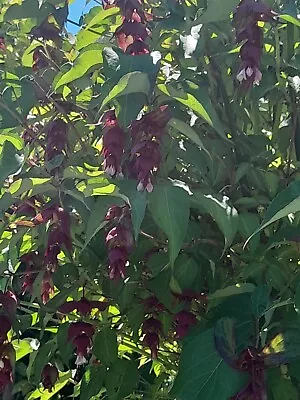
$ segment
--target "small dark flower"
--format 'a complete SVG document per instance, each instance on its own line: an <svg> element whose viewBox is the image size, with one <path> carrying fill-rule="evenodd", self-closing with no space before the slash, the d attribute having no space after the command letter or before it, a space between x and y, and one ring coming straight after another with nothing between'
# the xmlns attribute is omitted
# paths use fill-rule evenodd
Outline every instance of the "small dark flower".
<svg viewBox="0 0 300 400"><path fill-rule="evenodd" d="M1 315L0 318L0 345L2 345L8 339L7 336L8 333L12 327L11 323L8 317L4 315Z"/></svg>
<svg viewBox="0 0 300 400"><path fill-rule="evenodd" d="M56 382L57 382L59 375L58 369L53 365L48 363L43 369L42 372L41 376L42 380L42 384L45 390L47 390L52 393L52 389L54 388Z"/></svg>
<svg viewBox="0 0 300 400"><path fill-rule="evenodd" d="M165 306L159 302L159 301L156 296L152 296L144 300L143 301L144 305L147 312L160 312L165 310Z"/></svg>
<svg viewBox="0 0 300 400"><path fill-rule="evenodd" d="M95 301L90 301L83 297L78 301L70 301L63 304L59 309L60 312L66 314L71 312L75 310L80 314L84 316L87 316L92 310L93 309L98 309L99 311L103 311L107 308L108 304L107 302Z"/></svg>
<svg viewBox="0 0 300 400"><path fill-rule="evenodd" d="M125 140L125 134L119 125L116 118L115 114L113 110L110 110L104 114L102 118L102 121L104 125L103 132L103 145L104 165L104 169L107 174L111 176L114 176L121 173L121 165L124 148Z"/></svg>
<svg viewBox="0 0 300 400"><path fill-rule="evenodd" d="M117 206L113 206L111 207L110 207L105 217L105 221L112 221L114 219L119 219L122 215L123 211L122 207Z"/></svg>
<svg viewBox="0 0 300 400"><path fill-rule="evenodd" d="M145 333L155 333L160 334L162 331L162 322L152 317L151 317L144 321L142 328L142 332Z"/></svg>
<svg viewBox="0 0 300 400"><path fill-rule="evenodd" d="M6 50L5 38L4 37L0 37L0 50L3 52L7 51Z"/></svg>
<svg viewBox="0 0 300 400"><path fill-rule="evenodd" d="M185 310L183 310L179 312L174 316L175 326L176 324L176 330L175 334L176 338L180 339L187 335L190 328L196 324L197 322L196 316L190 312Z"/></svg>
<svg viewBox="0 0 300 400"><path fill-rule="evenodd" d="M128 253L132 248L134 244L133 235L132 237L132 232L124 227L124 226L120 224L115 227L111 229L108 233L106 237L106 242L110 248L113 247L124 247L127 249Z"/></svg>
<svg viewBox="0 0 300 400"><path fill-rule="evenodd" d="M138 40L145 41L148 36L149 36L149 32L144 24L139 22L125 20L121 26L116 30L115 34L117 38L118 44L119 47L125 52L128 46L132 44L134 41Z"/></svg>
<svg viewBox="0 0 300 400"><path fill-rule="evenodd" d="M143 344L145 347L149 347L151 351L151 357L153 360L157 359L158 353L159 344L160 340L158 334L156 333L146 333L143 339Z"/></svg>
<svg viewBox="0 0 300 400"><path fill-rule="evenodd" d="M124 248L120 247L116 247L109 250L109 255L108 253L109 261L109 276L111 280L119 280L120 278L124 279L125 278L126 266L129 256L128 251Z"/></svg>
<svg viewBox="0 0 300 400"><path fill-rule="evenodd" d="M140 40L136 40L126 48L126 53L132 55L137 55L148 54L150 53L149 48L149 47L144 41Z"/></svg>
<svg viewBox="0 0 300 400"><path fill-rule="evenodd" d="M49 300L51 295L52 296L54 292L54 286L52 278L52 273L48 272L45 272L45 273L43 276L41 288L41 296L43 303L44 304L46 304Z"/></svg>
<svg viewBox="0 0 300 400"><path fill-rule="evenodd" d="M82 322L76 322L71 324L68 330L68 341L72 343L75 346L76 350L77 357L76 361L76 365L81 365L87 362L86 357L92 346L92 338L94 334L95 330L92 324Z"/></svg>
<svg viewBox="0 0 300 400"><path fill-rule="evenodd" d="M5 356L1 356L0 359L0 393L3 392L8 385L13 382L13 375L12 366L11 362L9 358Z"/></svg>
<svg viewBox="0 0 300 400"><path fill-rule="evenodd" d="M4 292L0 291L0 303L7 314L11 317L12 317L16 314L17 306L17 299L15 295L12 291L7 291L3 293Z"/></svg>
<svg viewBox="0 0 300 400"><path fill-rule="evenodd" d="M46 142L45 157L46 161L50 161L56 156L63 154L67 147L67 124L61 119L57 119L51 123L47 126L46 137ZM55 173L56 168L51 171L51 173Z"/></svg>
<svg viewBox="0 0 300 400"><path fill-rule="evenodd" d="M47 58L43 52L43 48L40 46L36 48L35 49L33 53L33 61L32 70L35 72L42 69L47 68L49 64L49 62L47 59Z"/></svg>

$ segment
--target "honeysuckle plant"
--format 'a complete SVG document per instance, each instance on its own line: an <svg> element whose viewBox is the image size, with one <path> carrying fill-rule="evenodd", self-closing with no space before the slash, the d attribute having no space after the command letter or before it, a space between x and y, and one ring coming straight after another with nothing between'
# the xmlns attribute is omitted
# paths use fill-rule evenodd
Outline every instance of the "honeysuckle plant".
<svg viewBox="0 0 300 400"><path fill-rule="evenodd" d="M164 399L191 400L297 400L300 395L300 318L299 178L300 140L299 122L300 62L300 2L296 0L117 0L99 1L76 22L69 18L69 2L65 0L0 0L0 397L5 400L62 399L92 400L99 399L117 400ZM71 25L76 27L75 35L68 32Z"/></svg>

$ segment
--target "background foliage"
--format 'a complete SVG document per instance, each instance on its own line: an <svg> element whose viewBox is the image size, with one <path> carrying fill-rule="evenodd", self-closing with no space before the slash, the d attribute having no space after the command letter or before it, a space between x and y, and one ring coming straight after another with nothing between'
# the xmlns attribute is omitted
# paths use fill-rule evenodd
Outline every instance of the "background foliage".
<svg viewBox="0 0 300 400"><path fill-rule="evenodd" d="M300 392L300 324L299 221L300 199L299 166L300 149L299 92L300 88L299 1L257 0L236 0L165 0L159 1L118 0L93 7L81 20L77 36L70 35L64 28L68 18L68 2L60 0L0 0L0 111L0 287L0 387L4 399L156 399L207 400L250 399L297 400Z"/></svg>

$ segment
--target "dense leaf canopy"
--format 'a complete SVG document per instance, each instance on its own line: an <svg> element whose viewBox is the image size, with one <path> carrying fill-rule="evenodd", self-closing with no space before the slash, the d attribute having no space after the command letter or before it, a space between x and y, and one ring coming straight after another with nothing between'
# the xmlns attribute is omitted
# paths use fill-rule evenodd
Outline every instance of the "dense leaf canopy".
<svg viewBox="0 0 300 400"><path fill-rule="evenodd" d="M300 218L300 108L300 3L296 0L104 0L82 17L79 24L68 19L68 0L0 0L0 390L3 400L91 399L264 400L297 400L300 395L300 271ZM78 32L74 37L66 29L67 22L77 24Z"/></svg>

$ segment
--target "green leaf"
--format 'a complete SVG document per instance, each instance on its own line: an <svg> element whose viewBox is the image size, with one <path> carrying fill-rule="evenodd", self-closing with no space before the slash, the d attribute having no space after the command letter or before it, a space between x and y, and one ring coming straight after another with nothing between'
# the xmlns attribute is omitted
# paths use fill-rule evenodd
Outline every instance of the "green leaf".
<svg viewBox="0 0 300 400"><path fill-rule="evenodd" d="M189 196L186 191L178 187L167 185L156 185L154 191L154 192L149 195L149 206L152 217L156 223L166 235L168 239L169 255L171 264L173 265L177 256L178 256L180 250L187 231L189 218Z"/></svg>
<svg viewBox="0 0 300 400"><path fill-rule="evenodd" d="M51 341L44 344L38 349L35 357L34 360L32 368L33 368L33 374L32 378L34 382L38 384L40 382L41 374L42 371L44 367L49 361L55 352L57 348L57 344L55 342Z"/></svg>
<svg viewBox="0 0 300 400"><path fill-rule="evenodd" d="M218 225L224 236L225 242L225 249L230 246L234 238L238 228L238 215L237 210L233 207L229 206L227 202L228 198L224 196L222 200L220 200L212 195L209 194L207 195L200 192L195 192L193 196L192 201L193 206L202 207L208 212Z"/></svg>
<svg viewBox="0 0 300 400"><path fill-rule="evenodd" d="M119 359L112 365L107 374L105 381L106 386L109 400L123 400L127 396L132 393L136 386L138 381L138 372L137 365L133 362L123 359Z"/></svg>
<svg viewBox="0 0 300 400"><path fill-rule="evenodd" d="M118 357L118 353L117 336L116 331L108 328L100 332L95 336L93 348L93 352L99 361L105 365L110 365L116 361Z"/></svg>
<svg viewBox="0 0 300 400"><path fill-rule="evenodd" d="M19 156L15 147L11 142L7 141L5 141L3 146L2 147L0 157L0 185L3 185L4 182L7 177L11 175L16 173L20 168L23 162L23 157Z"/></svg>
<svg viewBox="0 0 300 400"><path fill-rule="evenodd" d="M297 26L300 27L300 19L297 18L291 15L285 14L281 14L280 16L280 20L281 19L287 22L292 23L292 24Z"/></svg>
<svg viewBox="0 0 300 400"><path fill-rule="evenodd" d="M91 365L86 371L81 381L80 390L80 400L88 400L95 396L99 393L103 386L106 370L103 365Z"/></svg>
<svg viewBox="0 0 300 400"><path fill-rule="evenodd" d="M295 302L295 307L298 313L299 311L300 313L300 282L297 286L294 300Z"/></svg>
<svg viewBox="0 0 300 400"><path fill-rule="evenodd" d="M239 391L244 382L244 376L226 364L220 357L215 348L213 329L210 329L204 332L196 332L191 336L187 338L183 349L179 367L179 371L174 383L171 394L175 397L181 400L227 400Z"/></svg>
<svg viewBox="0 0 300 400"><path fill-rule="evenodd" d="M264 347L263 352L266 365L271 367L278 366L282 364L286 364L292 361L296 360L300 358L300 330L295 328L293 329L289 329L283 332L279 333L274 337L270 341L268 345Z"/></svg>
<svg viewBox="0 0 300 400"><path fill-rule="evenodd" d="M298 400L299 396L297 388L293 384L291 379L290 379L279 369L270 369L267 375L268 379L267 381L270 388L272 392L274 400Z"/></svg>
<svg viewBox="0 0 300 400"><path fill-rule="evenodd" d="M81 52L75 60L73 65L69 71L62 75L56 83L55 90L56 90L62 86L72 82L84 76L91 68L96 66L102 64L103 60L102 52L103 46L99 44L93 44L90 49L86 48L83 52Z"/></svg>
<svg viewBox="0 0 300 400"><path fill-rule="evenodd" d="M174 277L182 290L191 289L196 278L200 267L197 263L192 257L185 254L180 254L177 258L175 262L173 271Z"/></svg>
<svg viewBox="0 0 300 400"><path fill-rule="evenodd" d="M174 118L172 118L169 122L168 124L180 132L188 138L198 146L202 150L204 150L210 157L210 154L208 150L204 146L202 141L198 135L192 127L184 122L178 119Z"/></svg>
<svg viewBox="0 0 300 400"><path fill-rule="evenodd" d="M266 211L264 219L261 226L246 240L245 247L252 237L272 223L277 221L282 218L283 218L292 213L297 213L300 209L300 181L296 181L291 183L288 187L278 194L275 198L271 203Z"/></svg>
<svg viewBox="0 0 300 400"><path fill-rule="evenodd" d="M127 197L130 205L131 211L131 216L134 234L135 240L137 241L138 236L140 232L140 228L144 218L147 204L147 199L146 192L138 192L136 186L137 186L136 181L128 180L119 183L119 188L121 193Z"/></svg>
<svg viewBox="0 0 300 400"><path fill-rule="evenodd" d="M254 291L255 290L255 286L253 284L249 283L240 283L242 284L238 284L226 287L227 288L217 290L213 293L207 296L209 300L214 300L232 296L235 295L239 295L245 293L250 293Z"/></svg>
<svg viewBox="0 0 300 400"><path fill-rule="evenodd" d="M86 239L82 251L85 249L98 232L104 227L106 223L104 220L104 218L108 210L111 206L120 204L121 200L122 199L111 196L100 196L96 201L93 209L87 222L86 235L85 233Z"/></svg>
<svg viewBox="0 0 300 400"><path fill-rule="evenodd" d="M133 93L143 93L148 96L150 89L150 84L148 76L146 73L137 71L133 72L125 74L127 75L122 76L118 83L112 89L103 101L100 108L101 110L108 103L117 97L123 95L127 95Z"/></svg>
<svg viewBox="0 0 300 400"><path fill-rule="evenodd" d="M210 0L207 4L209 5L202 15L193 22L193 26L194 25L217 22L229 19L229 16L239 4L240 0L227 0L222 3L222 7L220 7L220 5L219 0Z"/></svg>
<svg viewBox="0 0 300 400"><path fill-rule="evenodd" d="M20 360L21 359L27 355L34 351L33 344L35 341L35 339L31 339L27 338L28 339L17 340L13 340L12 343L16 353L16 361Z"/></svg>

